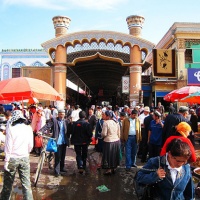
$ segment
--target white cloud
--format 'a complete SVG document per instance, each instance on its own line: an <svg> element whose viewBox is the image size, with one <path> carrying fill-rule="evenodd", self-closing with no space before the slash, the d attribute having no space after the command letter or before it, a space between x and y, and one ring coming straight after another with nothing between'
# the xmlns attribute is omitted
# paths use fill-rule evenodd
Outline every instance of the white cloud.
<svg viewBox="0 0 200 200"><path fill-rule="evenodd" d="M57 0L57 3L56 0L3 0L3 5L6 7L17 5L18 6L24 6L35 7L48 9L61 10L66 9L63 6L59 5L59 0Z"/></svg>
<svg viewBox="0 0 200 200"><path fill-rule="evenodd" d="M77 8L82 8L94 10L108 10L116 8L119 4L127 2L128 0L84 0L2 0L4 6L11 6L15 5L22 6L26 6L42 8L49 9L59 10L73 9L79 7Z"/></svg>
<svg viewBox="0 0 200 200"><path fill-rule="evenodd" d="M100 1L96 0L68 0L68 2L70 2L72 4L76 6L85 8L90 9L98 10L113 9L121 3L125 3L127 1L125 0L98 0Z"/></svg>

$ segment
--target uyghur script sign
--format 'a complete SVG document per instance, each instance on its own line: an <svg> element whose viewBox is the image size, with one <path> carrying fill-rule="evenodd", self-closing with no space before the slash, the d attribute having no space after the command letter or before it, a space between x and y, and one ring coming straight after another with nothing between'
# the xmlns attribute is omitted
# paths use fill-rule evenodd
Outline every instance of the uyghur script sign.
<svg viewBox="0 0 200 200"><path fill-rule="evenodd" d="M200 86L200 68L189 68L188 71L188 85L195 85Z"/></svg>

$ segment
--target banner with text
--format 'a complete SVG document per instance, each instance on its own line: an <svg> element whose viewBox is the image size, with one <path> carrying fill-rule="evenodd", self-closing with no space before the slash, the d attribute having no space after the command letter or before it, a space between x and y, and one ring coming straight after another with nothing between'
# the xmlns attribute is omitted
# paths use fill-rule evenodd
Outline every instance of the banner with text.
<svg viewBox="0 0 200 200"><path fill-rule="evenodd" d="M122 93L129 93L129 76L122 76Z"/></svg>

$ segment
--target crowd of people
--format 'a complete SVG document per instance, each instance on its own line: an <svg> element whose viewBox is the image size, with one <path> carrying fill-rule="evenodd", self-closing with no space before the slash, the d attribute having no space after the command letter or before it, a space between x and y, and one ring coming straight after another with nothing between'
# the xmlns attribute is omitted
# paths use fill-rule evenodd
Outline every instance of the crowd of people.
<svg viewBox="0 0 200 200"><path fill-rule="evenodd" d="M159 179L163 186L167 171L166 168L170 169L172 184L173 186L180 177L174 176L182 170L188 171L184 181L185 186L189 186L184 190L181 182L181 187L184 193L188 187L192 187L190 183L191 177L189 179L188 167L183 167L184 163L195 162L194 135L198 130L198 108L196 111L185 106L180 106L177 113L171 102L167 115L164 107L159 101L156 108L153 103L149 106L145 106L141 104L131 108L126 105L121 109L117 105L113 108L111 105L99 106L92 106L86 111L82 110L79 105L71 106L67 104L65 109L59 110L54 106L43 106L41 103L37 105L32 105L28 107L14 104L11 112L5 112L7 118L6 131L4 128L4 139L0 138L5 144L4 184L0 199L9 199L10 194L16 171L18 170L22 184L22 188L24 199L33 199L30 187L30 172L29 153L39 156L41 151L42 145L39 141L40 137L39 132L45 133L52 132L52 137L56 139L58 150L55 154L54 171L56 177L60 176L62 172L66 172L65 161L67 147L73 144L76 155L77 169L80 174L85 173L88 148L92 141L95 141L95 151L99 152L98 162L98 169L104 169L104 176L115 174L117 168L120 164L121 156L125 156L125 168L128 173L133 168L137 168L137 158L139 158L146 168L150 168L154 167L155 157L161 157L164 162L162 169L153 174L145 174L141 172L139 176L141 181L147 183ZM179 149L175 149L174 144L177 144ZM163 196L162 189L158 195ZM190 190L189 196L194 195ZM175 190L171 186L170 191ZM152 175L155 179L150 179Z"/></svg>

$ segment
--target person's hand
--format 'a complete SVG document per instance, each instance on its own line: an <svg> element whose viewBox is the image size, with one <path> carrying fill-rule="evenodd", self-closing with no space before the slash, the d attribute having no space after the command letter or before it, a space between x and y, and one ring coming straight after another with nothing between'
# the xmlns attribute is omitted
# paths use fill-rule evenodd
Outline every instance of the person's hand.
<svg viewBox="0 0 200 200"><path fill-rule="evenodd" d="M166 172L165 173L164 169L160 168L157 170L157 173L160 179L161 179L165 178Z"/></svg>
<svg viewBox="0 0 200 200"><path fill-rule="evenodd" d="M5 170L9 172L10 170L8 168L9 163L7 162L5 162L4 166L4 170Z"/></svg>
<svg viewBox="0 0 200 200"><path fill-rule="evenodd" d="M97 140L96 138L95 143L98 144L98 139Z"/></svg>

